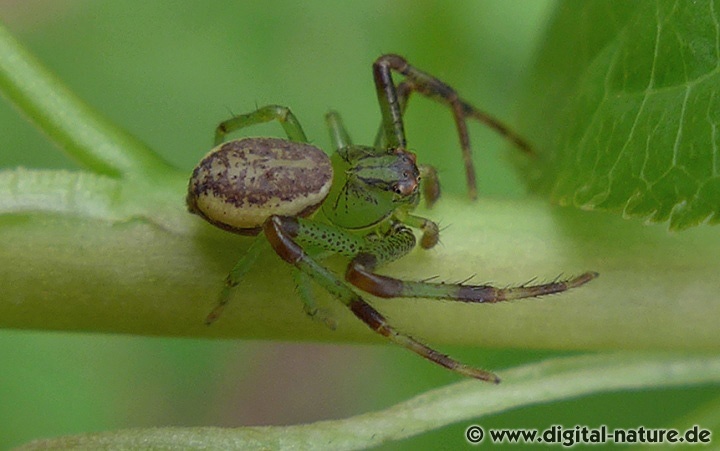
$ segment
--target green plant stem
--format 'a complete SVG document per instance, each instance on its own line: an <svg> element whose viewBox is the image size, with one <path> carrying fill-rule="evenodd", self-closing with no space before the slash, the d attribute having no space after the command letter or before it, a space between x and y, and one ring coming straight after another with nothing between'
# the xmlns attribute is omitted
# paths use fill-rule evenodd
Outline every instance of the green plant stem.
<svg viewBox="0 0 720 451"><path fill-rule="evenodd" d="M244 279L220 319L209 328L202 321L213 308L227 274L252 240L216 229L185 211L183 202L186 178L178 177L156 187L152 196L127 189L127 182L85 173L16 170L0 172L0 261L8 262L0 273L3 295L0 299L0 327L95 331L174 336L381 341L341 305L314 286L318 301L339 323L335 332L309 319L303 312L292 281L291 268L271 252L263 253ZM719 349L720 341L716 320L720 315L716 269L718 236L710 226L670 236L663 227L647 227L606 214L589 214L570 209L551 208L535 199L472 202L447 196L429 214L445 225L440 246L430 251L416 250L409 256L380 270L384 273L413 281L435 276L440 280L458 281L474 274L473 283L492 282L501 286L522 283L534 277L546 280L565 274L597 270L601 278L568 294L496 305L479 305L421 300L371 300L399 329L438 345L444 343L560 349ZM331 267L342 274L344 260L330 259Z"/></svg>
<svg viewBox="0 0 720 451"><path fill-rule="evenodd" d="M168 165L141 142L112 124L83 102L21 46L0 23L0 91L39 128L81 165L97 173L117 177L130 174L157 174L168 170Z"/></svg>
<svg viewBox="0 0 720 451"><path fill-rule="evenodd" d="M280 427L250 427L230 429L214 428L164 428L128 430L64 437L33 442L20 449L117 448L189 449L205 447L215 449L311 449L321 446L341 450L362 449L405 438L461 421L477 421L480 417L519 407L577 397L593 393L641 388L645 389L720 382L720 359L716 357L659 355L638 356L634 354L616 354L555 359L516 368L506 372L506 382L499 387L468 380L425 393L417 397L384 410L341 420L324 421L311 424ZM485 444L491 443L486 430Z"/></svg>

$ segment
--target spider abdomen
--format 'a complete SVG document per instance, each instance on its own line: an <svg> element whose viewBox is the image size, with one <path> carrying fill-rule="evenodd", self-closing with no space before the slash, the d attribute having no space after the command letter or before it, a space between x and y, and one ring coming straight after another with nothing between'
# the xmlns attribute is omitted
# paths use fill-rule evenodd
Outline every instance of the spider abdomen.
<svg viewBox="0 0 720 451"><path fill-rule="evenodd" d="M307 216L316 211L328 194L332 181L332 167L328 156L320 149L308 144L272 138L245 138L226 142L216 147L207 154L195 169L189 183L187 201L189 210L216 226L239 234L254 235L258 233L264 221L271 215L293 216Z"/></svg>

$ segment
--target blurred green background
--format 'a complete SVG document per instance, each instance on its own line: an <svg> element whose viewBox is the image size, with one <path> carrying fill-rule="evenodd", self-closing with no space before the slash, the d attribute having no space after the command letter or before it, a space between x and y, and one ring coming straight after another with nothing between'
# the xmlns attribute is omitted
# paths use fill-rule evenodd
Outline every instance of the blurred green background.
<svg viewBox="0 0 720 451"><path fill-rule="evenodd" d="M144 141L176 166L190 170L210 146L215 125L232 114L247 112L262 104L276 103L292 107L313 143L329 147L322 115L331 107L340 111L356 143L371 143L379 122L370 64L381 53L394 52L453 85L468 99L497 116L512 122L513 106L555 3L551 1L407 1L387 2L267 1L262 2L194 1L0 0L0 20L81 98ZM456 376L431 365L404 350L388 346L219 341L16 331L0 331L0 449L36 438L130 427L289 424L344 417L388 406L427 389L457 380ZM667 426L705 404L718 390L700 389L611 394L510 412L478 422L487 427L546 427L553 425ZM419 98L413 100L406 121L410 146L440 170L445 192L463 195L465 187L457 140L449 113L439 106ZM0 167L78 168L6 103L0 100ZM524 190L506 160L502 139L474 124L471 128L482 196L520 196ZM497 369L553 355L535 351L446 349L458 358L483 353L487 368ZM452 448L465 445L463 433L468 424L460 424L402 443L405 447ZM267 124L250 133L281 135L277 124Z"/></svg>

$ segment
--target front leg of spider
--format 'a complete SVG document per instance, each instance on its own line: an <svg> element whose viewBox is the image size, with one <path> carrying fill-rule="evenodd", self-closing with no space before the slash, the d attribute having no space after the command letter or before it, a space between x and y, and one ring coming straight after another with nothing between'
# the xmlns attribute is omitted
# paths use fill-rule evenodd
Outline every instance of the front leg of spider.
<svg viewBox="0 0 720 451"><path fill-rule="evenodd" d="M497 383L501 380L493 373L463 364L400 332L388 323L387 319L353 290L352 286L382 298L406 297L440 299L465 302L490 303L557 293L582 285L595 277L596 273L586 273L576 278L547 284L499 289L491 286L482 286L405 281L373 273L374 268L406 256L415 246L416 240L412 230L398 223L394 224L384 236L364 239L332 226L301 218L273 216L263 226L266 237L277 254L283 259L307 275L350 309L353 314L378 333L439 365L464 375L483 380ZM343 280L306 253L302 246L319 247L352 258Z"/></svg>
<svg viewBox="0 0 720 451"><path fill-rule="evenodd" d="M415 238L411 229L397 224L387 235L367 246L351 260L346 272L345 279L361 290L381 298L416 298L437 299L473 303L493 303L541 296L559 293L581 286L598 276L597 272L587 272L576 277L544 284L499 288L488 285L453 284L407 281L377 274L373 271L378 267L398 259L409 253L415 247Z"/></svg>
<svg viewBox="0 0 720 451"><path fill-rule="evenodd" d="M477 199L477 189L476 176L472 159L470 140L465 118L471 118L484 124L504 137L525 153L532 155L533 151L528 143L504 124L489 114L479 109L460 97L453 88L435 77L412 66L402 56L394 54L384 54L373 63L373 74L382 117L382 121L375 144L376 147L407 147L402 118L411 93L415 92L449 106L456 125L464 162L469 195L471 199ZM407 78L396 86L392 77L393 70Z"/></svg>
<svg viewBox="0 0 720 451"><path fill-rule="evenodd" d="M352 313L374 331L394 342L441 366L463 375L498 384L501 380L493 373L463 364L433 349L411 337L396 330L381 313L376 310L354 291L348 283L339 278L332 272L309 256L296 241L317 242L319 238L325 245L329 233L333 233L333 239L341 253L352 252L360 244L355 237L349 236L346 232L292 217L272 216L263 225L264 232L274 250L284 260L309 276L336 298L349 308Z"/></svg>

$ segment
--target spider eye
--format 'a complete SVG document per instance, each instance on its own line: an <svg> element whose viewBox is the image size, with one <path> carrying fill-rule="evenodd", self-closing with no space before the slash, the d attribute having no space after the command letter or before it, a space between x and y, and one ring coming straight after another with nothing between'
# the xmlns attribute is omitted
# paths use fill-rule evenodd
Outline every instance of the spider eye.
<svg viewBox="0 0 720 451"><path fill-rule="evenodd" d="M392 190L397 194L404 196L408 196L414 193L418 187L417 180L405 179L407 180L400 181L396 183L392 186Z"/></svg>

